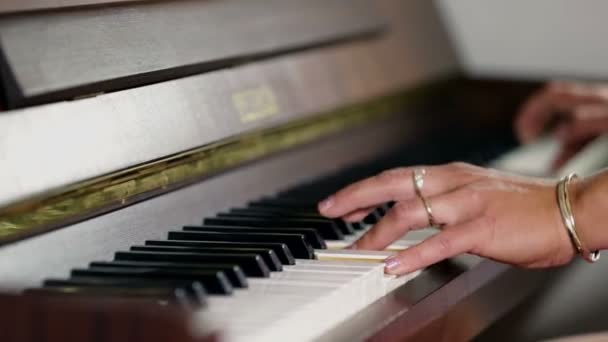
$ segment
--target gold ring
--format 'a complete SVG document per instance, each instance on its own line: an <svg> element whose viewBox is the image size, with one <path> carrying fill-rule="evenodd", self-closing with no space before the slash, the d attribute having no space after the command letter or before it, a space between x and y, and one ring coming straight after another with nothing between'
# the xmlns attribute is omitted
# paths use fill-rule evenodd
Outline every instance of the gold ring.
<svg viewBox="0 0 608 342"><path fill-rule="evenodd" d="M434 227L438 226L437 222L434 219L434 218L431 207L427 200L424 197L420 196L420 198L422 202L428 217L429 225L430 227Z"/></svg>
<svg viewBox="0 0 608 342"><path fill-rule="evenodd" d="M423 168L418 168L420 169L415 169L413 172L413 180L415 191L417 195L417 196L422 197L422 196L421 192L424 185L424 177L426 174L426 170Z"/></svg>
<svg viewBox="0 0 608 342"><path fill-rule="evenodd" d="M417 196L421 201L426 211L430 227L434 227L438 225L434 219L432 210L430 205L426 198L422 194L422 189L424 185L424 176L426 175L426 171L423 167L418 169L415 169L412 176L415 192Z"/></svg>

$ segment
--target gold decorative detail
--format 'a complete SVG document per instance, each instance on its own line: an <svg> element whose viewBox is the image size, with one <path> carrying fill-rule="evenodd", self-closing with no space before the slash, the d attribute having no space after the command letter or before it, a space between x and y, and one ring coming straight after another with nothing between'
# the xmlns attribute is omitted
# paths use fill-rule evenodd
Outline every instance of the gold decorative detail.
<svg viewBox="0 0 608 342"><path fill-rule="evenodd" d="M260 120L265 118L274 116L279 113L279 105L276 97L272 89L264 85L257 87L237 92L232 95L232 101L237 110L240 115L241 122L246 123Z"/></svg>
<svg viewBox="0 0 608 342"><path fill-rule="evenodd" d="M277 127L253 132L166 157L162 159L82 182L0 209L0 245L50 230L102 213L110 211L128 203L133 203L187 184L202 180L206 177L250 161L312 141L399 112L407 102L417 99L421 95L430 93L430 88L426 87L413 92L404 92L349 106ZM235 103L245 122L278 112L278 106L274 94L265 87L256 89L233 95Z"/></svg>

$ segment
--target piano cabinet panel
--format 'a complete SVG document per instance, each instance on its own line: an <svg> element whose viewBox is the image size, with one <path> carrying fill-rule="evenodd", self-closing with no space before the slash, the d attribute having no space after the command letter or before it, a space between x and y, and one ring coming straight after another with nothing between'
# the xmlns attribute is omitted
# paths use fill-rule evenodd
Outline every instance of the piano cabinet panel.
<svg viewBox="0 0 608 342"><path fill-rule="evenodd" d="M550 271L530 270L517 269L507 265L501 264L488 260L484 260L474 268L462 274L414 305L405 313L396 317L382 329L370 337L371 341L403 340L414 341L469 341L475 337L541 287L550 276ZM398 300L408 296L408 288L404 287L394 293L392 300Z"/></svg>
<svg viewBox="0 0 608 342"><path fill-rule="evenodd" d="M0 14L21 12L30 11L55 10L63 8L70 8L90 6L101 6L118 3L125 3L139 1L147 1L145 0L4 0L0 2Z"/></svg>
<svg viewBox="0 0 608 342"><path fill-rule="evenodd" d="M465 255L433 266L411 281L366 308L325 335L320 341L353 340L386 341L467 341L472 339L537 290L551 277L551 271L527 270L519 269L503 264L469 255Z"/></svg>
<svg viewBox="0 0 608 342"><path fill-rule="evenodd" d="M170 306L162 306L136 302L105 299L101 300L52 297L0 295L0 341L5 342L39 341L52 342L73 342L87 341L108 342L112 341L151 342L169 341L176 342L210 342L219 340L219 335L211 330L205 337L194 338L187 324L187 313Z"/></svg>

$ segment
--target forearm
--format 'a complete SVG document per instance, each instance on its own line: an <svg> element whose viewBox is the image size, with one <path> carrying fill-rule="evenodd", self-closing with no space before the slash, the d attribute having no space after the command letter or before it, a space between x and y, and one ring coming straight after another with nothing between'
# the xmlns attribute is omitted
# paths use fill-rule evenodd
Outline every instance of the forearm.
<svg viewBox="0 0 608 342"><path fill-rule="evenodd" d="M608 249L608 168L601 172L575 183L573 190L574 194L574 213L576 221L577 229L583 241L590 250L595 250Z"/></svg>

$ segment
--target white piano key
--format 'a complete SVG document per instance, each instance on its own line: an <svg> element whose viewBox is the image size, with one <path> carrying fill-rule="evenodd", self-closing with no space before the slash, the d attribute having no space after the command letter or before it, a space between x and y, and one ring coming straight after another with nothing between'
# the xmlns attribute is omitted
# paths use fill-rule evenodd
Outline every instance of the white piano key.
<svg viewBox="0 0 608 342"><path fill-rule="evenodd" d="M360 261L348 260L350 261L339 260L335 260L301 259L297 259L296 263L298 267L306 265L310 266L319 267L326 267L330 268L335 267L353 267L365 269L370 269L374 268L374 265L370 265L370 263Z"/></svg>
<svg viewBox="0 0 608 342"><path fill-rule="evenodd" d="M377 264L372 270L327 295L312 302L274 323L272 329L266 330L252 340L259 341L280 340L290 335L290 340L299 341L311 340L321 335L324 331L346 319L366 305L380 297L384 290L380 283L383 277L383 268L381 264ZM301 324L305 321L309 324Z"/></svg>
<svg viewBox="0 0 608 342"><path fill-rule="evenodd" d="M387 247L386 250L403 250L417 244L440 231L438 229L430 227L411 231L401 238L397 240ZM328 249L344 249L350 246L360 238L363 234L373 227L369 224L366 228L353 234L346 236L344 240L327 240L326 242Z"/></svg>
<svg viewBox="0 0 608 342"><path fill-rule="evenodd" d="M385 275L383 260L395 252L387 251L337 250L316 250L318 260L296 260L296 265L285 266L283 272L273 272L269 278L249 278L249 289L238 289L233 296L222 297L210 296L208 308L198 312L193 326L196 332L197 321L203 321L204 317L211 316L226 333L224 337L231 341L255 341L284 340L287 335L290 341L307 341L320 336L325 332L394 289L413 278L416 274L399 277Z"/></svg>
<svg viewBox="0 0 608 342"><path fill-rule="evenodd" d="M394 252L388 251L377 251L355 250L315 250L315 254L319 260L351 260L367 262L373 262L382 263L387 258L395 254Z"/></svg>

